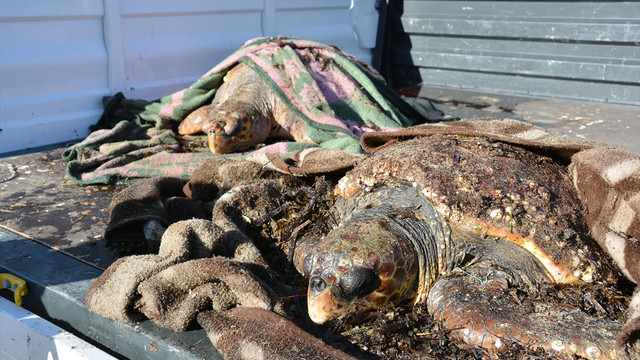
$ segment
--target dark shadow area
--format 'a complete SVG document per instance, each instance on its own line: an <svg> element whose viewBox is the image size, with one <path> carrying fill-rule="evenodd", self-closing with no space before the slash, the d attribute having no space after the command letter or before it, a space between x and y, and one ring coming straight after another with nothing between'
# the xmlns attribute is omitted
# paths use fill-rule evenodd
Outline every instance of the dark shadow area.
<svg viewBox="0 0 640 360"><path fill-rule="evenodd" d="M373 65L387 81L390 87L395 89L413 85L418 85L422 83L422 78L418 67L414 64L411 53L413 47L410 35L404 29L401 19L404 13L404 1L400 0L389 0L389 2L383 1L380 2L378 31L376 48L373 60Z"/></svg>
<svg viewBox="0 0 640 360"><path fill-rule="evenodd" d="M55 286L70 283L77 283L82 281L94 279L101 274L102 270L64 254L54 249L0 228L0 260L0 271L10 273L23 278L28 282L36 281L39 286ZM90 248L76 250L90 252ZM77 248L90 246L81 245Z"/></svg>

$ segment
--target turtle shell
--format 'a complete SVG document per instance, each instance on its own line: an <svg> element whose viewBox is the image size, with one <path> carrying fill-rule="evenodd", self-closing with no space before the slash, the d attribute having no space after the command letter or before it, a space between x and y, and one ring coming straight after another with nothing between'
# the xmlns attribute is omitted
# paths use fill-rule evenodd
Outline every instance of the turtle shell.
<svg viewBox="0 0 640 360"><path fill-rule="evenodd" d="M479 237L498 237L513 241L532 253L546 268L551 278L559 283L592 282L610 274L611 266L595 242L588 237L588 230L583 217L583 209L567 173L566 167L547 156L514 145L493 141L486 138L444 135L435 135L409 140L384 148L362 161L338 182L335 194L348 198L360 191L371 191L378 184L410 184L434 205L435 209L448 220L453 230Z"/></svg>

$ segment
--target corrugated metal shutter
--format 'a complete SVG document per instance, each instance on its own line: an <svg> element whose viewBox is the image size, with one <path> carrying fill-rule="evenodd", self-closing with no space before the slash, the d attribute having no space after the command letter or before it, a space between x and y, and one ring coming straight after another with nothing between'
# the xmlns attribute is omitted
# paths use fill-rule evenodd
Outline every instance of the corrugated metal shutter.
<svg viewBox="0 0 640 360"><path fill-rule="evenodd" d="M395 86L419 84L470 89L493 92L629 104L640 104L640 2L542 1L392 1L388 8L386 43L387 55L383 54L383 70Z"/></svg>
<svg viewBox="0 0 640 360"><path fill-rule="evenodd" d="M121 91L129 98L154 99L186 87L249 39L261 36L283 35L309 39L332 44L370 63L375 42L367 33L376 33L377 13L374 9L375 0L363 0L352 6L352 0L299 1L295 0L243 0L225 1L189 0L176 2L144 0L129 1L111 0L53 0L45 2L0 1L0 153L84 138L88 133L88 126L98 120L102 112L101 97Z"/></svg>

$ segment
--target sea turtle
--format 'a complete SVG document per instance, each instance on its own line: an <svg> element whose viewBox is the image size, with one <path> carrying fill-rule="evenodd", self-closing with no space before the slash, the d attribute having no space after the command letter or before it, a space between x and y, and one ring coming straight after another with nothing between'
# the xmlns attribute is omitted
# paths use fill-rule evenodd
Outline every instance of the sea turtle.
<svg viewBox="0 0 640 360"><path fill-rule="evenodd" d="M253 70L243 63L240 63L227 72L222 84L217 91L211 104L200 107L187 116L180 124L178 130L179 134L184 135L194 134L202 131L208 135L208 144L211 151L218 154L223 154L245 149L264 142L268 138L280 138L291 139L301 142L311 142L304 129L305 123L283 102L269 85Z"/></svg>
<svg viewBox="0 0 640 360"><path fill-rule="evenodd" d="M479 137L434 135L396 143L377 152L359 163L338 182L334 209L337 225L324 236L310 236L295 247L294 259L295 267L309 279L307 302L309 316L316 324L355 318L368 311L389 303L399 304L403 302L426 303L429 313L455 337L495 354L508 348L511 342L531 348L543 348L551 353L566 356L577 355L593 359L614 357L615 335L622 326L616 322L593 317L574 308L531 301L521 302L506 289L517 289L532 298L543 283L574 284L615 281L620 275L588 235L588 230L582 217L582 208L566 172L566 168L549 157L516 146Z"/></svg>

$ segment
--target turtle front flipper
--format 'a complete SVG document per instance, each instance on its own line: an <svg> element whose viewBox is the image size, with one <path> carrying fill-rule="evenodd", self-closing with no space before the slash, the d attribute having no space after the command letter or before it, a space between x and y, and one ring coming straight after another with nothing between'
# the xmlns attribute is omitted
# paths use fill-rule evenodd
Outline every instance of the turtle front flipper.
<svg viewBox="0 0 640 360"><path fill-rule="evenodd" d="M181 135L191 135L196 134L200 132L207 133L209 125L209 119L212 115L211 113L213 109L211 105L205 105L195 110L188 115L180 124L178 128L178 133Z"/></svg>
<svg viewBox="0 0 640 360"><path fill-rule="evenodd" d="M621 326L614 322L592 317L576 309L564 305L524 301L520 302L507 291L508 281L503 277L490 271L474 273L466 272L461 276L451 275L440 278L429 292L427 303L429 313L456 337L471 345L486 349L492 357L511 350L514 343L533 350L541 348L550 354L562 358L572 358L577 355L589 359L615 359L615 340Z"/></svg>

